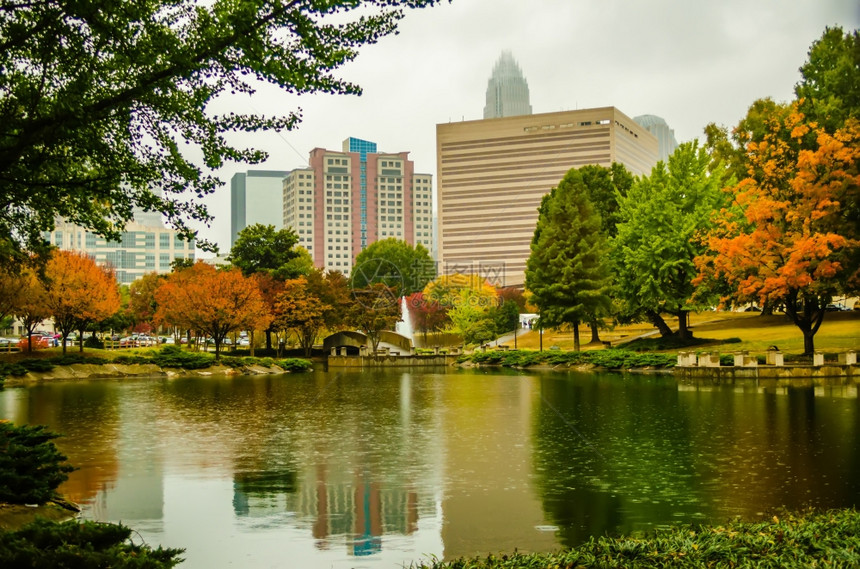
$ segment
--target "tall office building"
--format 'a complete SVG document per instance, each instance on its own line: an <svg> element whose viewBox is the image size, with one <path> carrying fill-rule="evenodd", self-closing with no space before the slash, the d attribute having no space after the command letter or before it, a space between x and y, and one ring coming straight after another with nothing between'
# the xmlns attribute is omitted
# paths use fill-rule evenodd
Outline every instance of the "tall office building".
<svg viewBox="0 0 860 569"><path fill-rule="evenodd" d="M354 138L345 139L341 152L316 147L310 153L309 166L289 172L283 182L283 225L294 228L299 237L299 244L310 252L316 266L350 273L355 258L364 248L378 240L394 237L415 245L420 243L432 252L433 245L432 194L432 175L416 173L407 152L393 153L377 152L375 143Z"/></svg>
<svg viewBox="0 0 860 569"><path fill-rule="evenodd" d="M524 272L537 219L537 209L543 196L560 181L569 169L589 164L609 166L614 162L622 163L635 175L647 174L657 161L658 145L656 138L630 118L613 107L441 124L437 124L437 153L438 219L440 273L479 273L498 286L523 286Z"/></svg>
<svg viewBox="0 0 860 569"><path fill-rule="evenodd" d="M489 80L486 95L486 104L484 108L484 119L532 114L532 110L529 100L529 92L528 85L519 66L509 51L504 51L494 66L492 74Z"/></svg>
<svg viewBox="0 0 860 569"><path fill-rule="evenodd" d="M171 262L177 259L195 259L195 244L181 239L177 231L164 227L159 213L146 213L135 209L134 220L127 225L118 242L109 241L102 237L94 234L75 224L59 220L56 224L54 231L45 234L46 239L57 248L81 252L93 258L98 265L109 266L115 270L117 281L121 284L129 284L149 272L166 273L171 271Z"/></svg>
<svg viewBox="0 0 860 569"><path fill-rule="evenodd" d="M653 115L641 115L634 118L635 122L647 130L657 138L658 142L658 159L665 162L678 146L673 129L671 129L663 118Z"/></svg>
<svg viewBox="0 0 860 569"><path fill-rule="evenodd" d="M255 224L272 225L277 229L283 229L283 180L289 172L283 171L261 170L250 170L245 173L236 173L231 179L231 247L235 242L240 231L246 227Z"/></svg>

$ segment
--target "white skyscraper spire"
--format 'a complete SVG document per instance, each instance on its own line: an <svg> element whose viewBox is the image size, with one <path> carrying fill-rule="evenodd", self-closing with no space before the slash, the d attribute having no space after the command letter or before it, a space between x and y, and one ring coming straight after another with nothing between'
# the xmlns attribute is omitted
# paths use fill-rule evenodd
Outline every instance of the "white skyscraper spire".
<svg viewBox="0 0 860 569"><path fill-rule="evenodd" d="M529 94L528 85L519 66L510 51L503 51L493 69L492 75L488 83L484 113L484 118L496 118L521 115L529 115L533 113L529 100Z"/></svg>

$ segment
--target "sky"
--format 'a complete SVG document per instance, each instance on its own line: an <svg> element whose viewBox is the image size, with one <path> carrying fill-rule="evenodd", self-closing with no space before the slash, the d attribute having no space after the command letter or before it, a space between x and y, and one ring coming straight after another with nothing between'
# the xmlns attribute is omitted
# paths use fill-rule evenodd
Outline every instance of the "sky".
<svg viewBox="0 0 860 569"><path fill-rule="evenodd" d="M711 122L731 127L741 119L752 102L763 97L789 102L810 46L828 26L840 25L845 31L860 28L860 2L853 0L455 0L427 9L408 11L397 33L361 50L356 60L346 65L336 74L363 87L362 96L326 95L290 95L264 85L254 96L219 101L214 109L275 114L301 109L302 123L293 131L230 136L231 142L267 150L270 159L259 165L230 165L217 172L226 184L205 201L215 219L209 228L200 226L200 236L219 243L222 255L228 253L230 234L230 177L250 169L290 170L307 165L309 150L319 147L340 151L344 139L351 136L376 142L381 152L409 151L417 172L436 176L436 123L482 119L486 88L494 65L503 50L511 50L528 82L533 113L613 106L630 117L648 113L664 118L680 143L701 137L704 126Z"/></svg>

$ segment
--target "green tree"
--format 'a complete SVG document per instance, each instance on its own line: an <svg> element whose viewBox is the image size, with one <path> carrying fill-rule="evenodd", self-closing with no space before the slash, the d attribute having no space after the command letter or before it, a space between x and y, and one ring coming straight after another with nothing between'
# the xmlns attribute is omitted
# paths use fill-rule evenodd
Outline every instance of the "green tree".
<svg viewBox="0 0 860 569"><path fill-rule="evenodd" d="M67 474L75 469L66 463L66 457L59 452L53 442L59 435L46 430L45 426L16 426L8 421L0 421L0 502L16 503L20 504L31 503L42 504L56 497L56 488L68 478Z"/></svg>
<svg viewBox="0 0 860 569"><path fill-rule="evenodd" d="M286 228L277 230L271 225L254 224L246 227L240 231L227 259L232 264L240 269L245 277L260 272L266 273L278 280L284 280L296 278L301 275L302 264L295 261L302 255L297 249L298 237L293 228Z"/></svg>
<svg viewBox="0 0 860 569"><path fill-rule="evenodd" d="M668 165L658 163L649 176L638 179L626 197L620 201L622 222L618 225L618 233L612 244L618 273L617 283L628 312L642 315L655 323L661 321L660 312L677 316L679 321L679 336L686 339L690 335L687 325L687 313L696 307L692 299L695 288L691 281L698 273L693 260L706 249L700 242L701 235L710 225L710 215L722 205L723 170L709 171L711 159L706 149L694 142L681 144L669 158ZM672 332L664 323L659 328L664 336ZM700 299L707 306L709 299Z"/></svg>
<svg viewBox="0 0 860 569"><path fill-rule="evenodd" d="M839 26L826 28L821 38L813 43L808 53L808 59L800 69L802 80L795 85L795 93L798 100L798 108L810 121L814 121L828 133L832 134L843 126L849 118L860 119L860 31L856 30L845 32Z"/></svg>
<svg viewBox="0 0 860 569"><path fill-rule="evenodd" d="M530 301L538 307L543 325L556 327L566 324L573 328L575 350L580 350L579 323L590 321L608 309L609 301L607 294L609 275L606 259L606 241L600 230L601 220L590 201L581 172L573 168L542 200L537 224L531 244L531 253L526 265L526 288L531 294Z"/></svg>
<svg viewBox="0 0 860 569"><path fill-rule="evenodd" d="M401 297L423 290L427 283L436 278L436 267L428 250L420 243L414 247L405 241L395 238L387 238L371 244L358 254L350 275L350 285L356 289L363 289L374 283L381 283L393 289L396 296Z"/></svg>
<svg viewBox="0 0 860 569"><path fill-rule="evenodd" d="M598 165L587 165L579 168L588 197L601 220L600 231L607 240L613 238L617 232L617 226L620 221L619 212L619 200L624 198L634 183L634 177L623 164L614 163L608 168ZM600 343L599 330L604 316L609 316L611 312L611 306L607 306L605 311L595 313L588 323L592 334L591 343ZM611 286L608 290L609 296L616 298L617 294Z"/></svg>
<svg viewBox="0 0 860 569"><path fill-rule="evenodd" d="M223 184L208 172L230 162L258 163L267 157L262 151L233 147L224 136L231 131L291 130L301 121L298 111L275 117L230 112L219 115L211 111L210 104L224 94L253 95L257 84L272 84L289 93L360 94L360 87L335 76L334 71L357 56L358 49L395 32L404 9L433 5L439 0L296 0L272 2L267 0L217 0L202 3L195 0L141 0L108 7L81 0L65 2L4 2L0 24L0 137L0 255L9 256L45 245L40 233L53 229L55 217L63 218L116 240L135 207L162 212L187 239L196 236L187 219L210 220L202 199Z"/></svg>

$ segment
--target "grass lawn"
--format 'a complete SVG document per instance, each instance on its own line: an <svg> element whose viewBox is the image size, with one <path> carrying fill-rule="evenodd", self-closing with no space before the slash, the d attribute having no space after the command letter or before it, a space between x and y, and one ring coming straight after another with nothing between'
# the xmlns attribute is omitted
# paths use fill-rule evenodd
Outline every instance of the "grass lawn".
<svg viewBox="0 0 860 569"><path fill-rule="evenodd" d="M764 353L770 345L776 345L785 353L803 353L803 338L800 330L786 319L783 315L765 316L752 312L715 312L709 311L691 314L691 328L695 337L715 340L714 344L702 344L718 349L722 341L729 338L740 338L741 342L726 344L726 351L748 350L752 352ZM815 348L827 352L841 352L850 349L860 349L860 311L827 313L821 327L815 337ZM622 342L644 334L656 333L655 328L645 322L602 331L600 335L602 341ZM571 330L556 331L547 329L544 333L543 348L547 351L552 345L564 350L573 350L573 339ZM517 339L517 348L522 349L538 349L540 340L536 331L521 331ZM590 331L589 327L580 327L580 338L583 349L602 349L602 345L589 345ZM667 320L670 326L677 327L677 321ZM513 347L513 342L509 340L508 345Z"/></svg>

